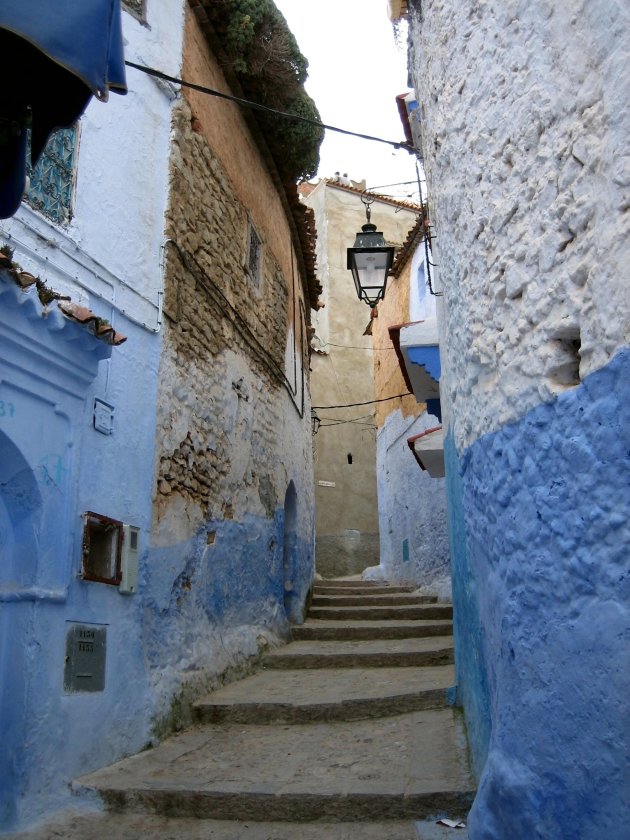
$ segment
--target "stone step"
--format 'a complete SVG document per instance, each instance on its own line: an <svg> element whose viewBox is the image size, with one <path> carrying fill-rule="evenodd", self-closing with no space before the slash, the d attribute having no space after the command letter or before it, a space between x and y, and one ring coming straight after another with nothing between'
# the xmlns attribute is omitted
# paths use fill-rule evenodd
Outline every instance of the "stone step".
<svg viewBox="0 0 630 840"><path fill-rule="evenodd" d="M296 641L267 653L263 658L263 667L269 669L357 668L430 666L451 664L453 660L453 636L439 637L342 641Z"/></svg>
<svg viewBox="0 0 630 840"><path fill-rule="evenodd" d="M415 587L411 586L372 586L368 587L352 586L347 586L343 587L334 585L326 585L316 584L313 588L313 594L319 594L364 595L384 594L409 593L415 591Z"/></svg>
<svg viewBox="0 0 630 840"><path fill-rule="evenodd" d="M334 820L347 821L421 819L438 813L465 814L473 800L474 786L467 769L464 735L459 717L451 708L416 712L376 720L272 726L223 723L193 727L154 748L79 779L73 786L76 793L98 793L108 808L116 812L153 813L173 818L188 817L219 820L300 822Z"/></svg>
<svg viewBox="0 0 630 840"><path fill-rule="evenodd" d="M466 840L466 831L446 829L436 825L436 819L442 816L454 817L452 814L436 814L432 820L420 821L410 819L385 822L318 822L314 823L233 821L179 817L167 817L150 814L99 812L68 812L28 832L10 835L10 840L109 840L139 840L144 837L153 840ZM463 811L457 818L465 819Z"/></svg>
<svg viewBox="0 0 630 840"><path fill-rule="evenodd" d="M390 668L315 669L285 670L279 680L277 670L262 671L220 689L193 704L198 720L205 723L215 723L223 721L260 724L279 723L301 723L310 721L353 720L398 714L432 708L445 708L448 704L448 691L454 683L454 668L450 665L429 668L413 667Z"/></svg>
<svg viewBox="0 0 630 840"><path fill-rule="evenodd" d="M397 639L452 635L452 620L394 620L378 622L357 620L339 621L313 619L309 618L303 625L294 625L290 631L293 641L309 640Z"/></svg>
<svg viewBox="0 0 630 840"><path fill-rule="evenodd" d="M437 602L437 598L432 596L421 596L410 594L394 593L374 594L370 593L362 595L349 595L315 594L312 600L312 607L339 606L388 606L433 604Z"/></svg>
<svg viewBox="0 0 630 840"><path fill-rule="evenodd" d="M357 619L378 621L394 619L400 620L429 619L452 619L452 604L430 604L428 605L404 606L318 607L313 606L309 609L308 617L312 619L327 619L336 621Z"/></svg>
<svg viewBox="0 0 630 840"><path fill-rule="evenodd" d="M386 582L380 581L364 581L358 578L328 578L315 581L313 586L325 586L348 587L358 587L363 589L367 589L377 587L387 587L391 585Z"/></svg>

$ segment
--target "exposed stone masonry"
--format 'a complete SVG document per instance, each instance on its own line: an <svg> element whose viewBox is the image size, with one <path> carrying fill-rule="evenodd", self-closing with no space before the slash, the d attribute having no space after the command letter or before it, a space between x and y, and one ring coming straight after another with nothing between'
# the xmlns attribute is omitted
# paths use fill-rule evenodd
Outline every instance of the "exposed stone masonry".
<svg viewBox="0 0 630 840"><path fill-rule="evenodd" d="M249 218L185 103L176 111L171 179L171 202L167 225L169 242L166 247L165 298L166 331L161 380L175 384L161 402L159 421L163 431L157 483L158 511L176 493L198 506L202 517L224 515L225 502L245 486L257 483L259 472L266 479L263 463L268 456L269 429L277 429L279 422L270 393L283 388L289 288L275 259L266 245L264 230L256 229L263 244L261 282L255 283L246 271ZM248 462L235 471L235 462L241 457Z"/></svg>

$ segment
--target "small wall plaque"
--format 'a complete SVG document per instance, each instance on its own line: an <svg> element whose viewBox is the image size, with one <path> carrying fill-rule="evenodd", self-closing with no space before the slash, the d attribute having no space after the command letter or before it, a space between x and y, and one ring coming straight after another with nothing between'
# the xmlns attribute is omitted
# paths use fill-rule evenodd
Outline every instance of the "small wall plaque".
<svg viewBox="0 0 630 840"><path fill-rule="evenodd" d="M98 398L95 398L94 403L93 425L95 430L103 434L109 435L113 433L114 411L114 407Z"/></svg>

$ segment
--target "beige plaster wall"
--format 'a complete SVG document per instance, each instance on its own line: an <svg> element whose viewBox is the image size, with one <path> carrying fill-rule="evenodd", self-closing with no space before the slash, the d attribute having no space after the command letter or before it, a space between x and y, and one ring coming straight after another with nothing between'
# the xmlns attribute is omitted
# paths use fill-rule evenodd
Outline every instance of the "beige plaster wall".
<svg viewBox="0 0 630 840"><path fill-rule="evenodd" d="M314 316L315 337L312 344L324 352L312 356L312 403L317 406L372 402L365 406L317 410L323 424L315 439L316 565L318 573L327 576L357 573L379 562L378 513L376 483L376 434L372 339L363 334L370 320L370 309L357 298L350 272L346 268L347 248L353 245L356 233L366 221L360 192L322 182L304 201L314 209L318 238L317 253L318 275L323 287L324 308ZM377 201L372 207L372 220L390 242L402 244L415 219L415 213L391 202ZM333 425L335 420L354 421ZM348 463L348 454L352 455L352 464Z"/></svg>
<svg viewBox="0 0 630 840"><path fill-rule="evenodd" d="M377 399L397 394L405 394L408 389L401 370L398 358L388 332L389 327L409 322L409 278L411 262L408 260L399 277L391 277L388 282L385 298L378 304L378 317L374 319L372 329L374 353L374 368L375 394ZM417 417L425 411L425 405L417 403L413 394L396 399L376 404L376 427L381 428L389 415L396 411L400 411L403 417Z"/></svg>

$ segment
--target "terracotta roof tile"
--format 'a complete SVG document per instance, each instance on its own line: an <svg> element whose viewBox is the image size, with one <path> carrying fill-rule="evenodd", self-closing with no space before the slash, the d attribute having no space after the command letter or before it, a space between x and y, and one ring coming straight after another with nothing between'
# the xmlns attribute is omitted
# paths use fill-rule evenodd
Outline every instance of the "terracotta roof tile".
<svg viewBox="0 0 630 840"><path fill-rule="evenodd" d="M420 212L421 207L416 203L393 198L393 197L377 193L370 190L365 190L349 185L342 184L334 179L322 179L324 183L334 188L361 195L367 192L371 196L380 201L395 206L408 209L413 211Z"/></svg>
<svg viewBox="0 0 630 840"><path fill-rule="evenodd" d="M67 317L82 324L91 331L96 338L112 345L117 346L123 343L127 340L126 336L116 332L110 324L106 321L87 308L71 302L67 302L59 301L58 306L61 312Z"/></svg>
<svg viewBox="0 0 630 840"><path fill-rule="evenodd" d="M51 289L39 278L22 270L7 254L0 254L0 269L4 269L5 276L9 278L24 291L28 291L31 287L36 286L38 298L44 309L55 302L59 311L67 318L80 324L98 340L113 346L118 346L127 340L126 336L116 332L108 322L89 309L72 302L69 296L63 295Z"/></svg>

